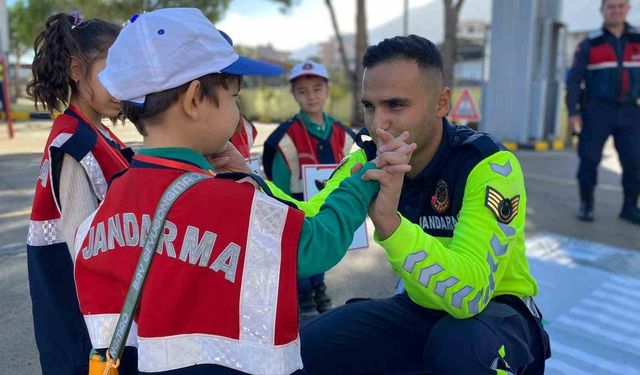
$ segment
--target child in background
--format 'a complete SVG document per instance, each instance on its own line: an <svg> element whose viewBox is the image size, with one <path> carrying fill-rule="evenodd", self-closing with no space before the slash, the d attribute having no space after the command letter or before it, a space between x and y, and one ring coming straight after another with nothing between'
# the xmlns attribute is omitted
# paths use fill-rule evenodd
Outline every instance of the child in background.
<svg viewBox="0 0 640 375"><path fill-rule="evenodd" d="M91 347L87 329L78 305L73 278L73 266L70 255L77 227L103 200L108 186L114 176L126 169L133 153L101 122L104 117L117 118L120 112L120 102L108 94L98 80L97 75L104 67L107 52L119 33L120 27L98 19L83 21L76 16L57 14L48 18L45 29L36 37L34 44L35 56L32 64L33 78L27 86L27 91L37 105L41 104L52 113L67 108L54 122L45 147L35 191L27 242L28 267L36 343L40 354L40 361L43 374L72 374L87 373L87 360Z"/></svg>
<svg viewBox="0 0 640 375"><path fill-rule="evenodd" d="M355 133L323 112L323 108L329 95L328 72L325 66L309 60L295 65L290 74L291 93L301 110L289 120L281 124L267 139L264 146L263 165L266 176L281 190L298 200L303 200L302 166L310 164L337 164L349 153L355 139ZM331 309L331 299L326 293L326 286L324 282L324 274L318 274L298 281L300 312L303 320Z"/></svg>

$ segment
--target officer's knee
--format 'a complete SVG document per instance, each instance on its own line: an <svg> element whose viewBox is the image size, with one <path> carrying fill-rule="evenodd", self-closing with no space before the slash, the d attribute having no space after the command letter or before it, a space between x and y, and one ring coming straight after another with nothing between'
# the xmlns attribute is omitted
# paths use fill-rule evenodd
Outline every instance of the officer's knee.
<svg viewBox="0 0 640 375"><path fill-rule="evenodd" d="M433 374L445 374L477 373L480 371L489 369L496 358L501 345L497 336L492 330L479 320L473 319L455 319L450 317L441 320L432 330L424 350L424 359Z"/></svg>
<svg viewBox="0 0 640 375"><path fill-rule="evenodd" d="M621 155L620 159L620 163L624 171L628 171L634 173L640 173L640 157L631 156L630 158L629 156L623 157Z"/></svg>
<svg viewBox="0 0 640 375"><path fill-rule="evenodd" d="M580 161L583 165L584 166L591 168L597 168L601 161L602 157L600 153L596 153L587 151L584 151L579 153Z"/></svg>

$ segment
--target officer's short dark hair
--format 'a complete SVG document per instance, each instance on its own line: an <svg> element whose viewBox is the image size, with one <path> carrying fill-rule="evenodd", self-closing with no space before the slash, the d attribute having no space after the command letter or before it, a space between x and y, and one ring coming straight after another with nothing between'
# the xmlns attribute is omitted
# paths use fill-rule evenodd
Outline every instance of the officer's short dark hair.
<svg viewBox="0 0 640 375"><path fill-rule="evenodd" d="M600 9L603 9L605 4L608 0L603 0L601 1L601 5ZM626 0L628 4L630 2L631 1L627 0Z"/></svg>
<svg viewBox="0 0 640 375"><path fill-rule="evenodd" d="M442 56L436 45L427 39L413 34L408 36L399 36L385 39L376 45L368 47L363 59L363 68L370 68L380 63L388 61L397 58L404 58L415 61L420 68L427 70L434 70L442 76L443 70L443 65Z"/></svg>

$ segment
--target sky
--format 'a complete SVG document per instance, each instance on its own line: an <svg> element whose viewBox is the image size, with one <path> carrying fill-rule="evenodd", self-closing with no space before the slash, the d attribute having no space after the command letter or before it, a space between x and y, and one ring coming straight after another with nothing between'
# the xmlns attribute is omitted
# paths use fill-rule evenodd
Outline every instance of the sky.
<svg viewBox="0 0 640 375"><path fill-rule="evenodd" d="M324 0L294 0L295 4L286 14L281 13L277 4L268 0L233 0L223 19L215 25L231 35L235 43L252 46L263 45L271 42L280 50L293 50L301 48L310 43L325 41L334 34L328 9ZM367 29L375 28L394 18L402 15L404 0L366 0ZM355 0L333 0L333 4L337 18L338 25L342 33L355 33ZM417 7L436 0L409 0L409 8Z"/></svg>
<svg viewBox="0 0 640 375"><path fill-rule="evenodd" d="M280 10L281 6L277 3L269 0L232 0L229 8L222 19L215 25L231 35L235 43L252 46L267 44L271 42L282 50L293 50L301 48L308 44L327 40L333 33L329 12L324 0L293 0L294 4L284 15ZM394 18L402 15L404 0L366 0L367 14L367 24L369 29L374 28ZM332 0L341 32L346 33L355 33L355 0ZM436 0L409 0L409 8L417 7ZM16 0L5 0L8 7Z"/></svg>
<svg viewBox="0 0 640 375"><path fill-rule="evenodd" d="M292 51L299 50L311 44L325 41L334 35L328 10L324 0L293 0L294 5L284 13L280 11L281 5L271 0L230 0L230 7L216 26L229 34L233 39L235 44L253 46L271 44L279 50ZM564 0L564 19L570 30L596 29L601 21L597 10L601 0ZM367 26L370 31L395 18L402 16L404 0L366 0ZM355 0L332 0L341 32L347 34L355 32ZM461 16L462 19L479 19L488 21L490 17L491 0L466 0ZM640 25L640 0L631 0L632 10L629 19L632 24ZM441 3L443 0L408 0L410 10L431 3ZM16 0L0 0L10 4ZM424 35L433 39L432 35Z"/></svg>
<svg viewBox="0 0 640 375"><path fill-rule="evenodd" d="M277 49L290 51L300 49L310 44L325 41L334 35L328 10L324 0L294 0L295 4L287 13L283 14L276 3L269 0L232 0L230 7L221 21L216 25L231 35L235 43L252 46L272 43ZM564 0L562 17L570 30L596 29L600 24L601 17L598 11L601 0ZM395 18L403 16L404 0L366 0L367 26L370 31ZM341 32L346 34L355 32L355 0L332 0ZM492 2L488 0L466 0L461 13L461 20L469 19L490 20ZM435 2L440 10L442 0L409 0L409 10ZM638 12L640 8L640 0L631 0L632 8L629 19L633 23L638 24ZM429 24L422 24L420 30L429 29ZM433 34L424 36L434 38Z"/></svg>

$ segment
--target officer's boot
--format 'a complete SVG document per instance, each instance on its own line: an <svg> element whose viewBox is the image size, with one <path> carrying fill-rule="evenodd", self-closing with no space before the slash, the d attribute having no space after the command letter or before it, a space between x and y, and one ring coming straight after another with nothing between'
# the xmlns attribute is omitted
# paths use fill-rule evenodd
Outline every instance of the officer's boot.
<svg viewBox="0 0 640 375"><path fill-rule="evenodd" d="M619 217L632 223L640 225L640 208L638 207L638 203L639 191L633 190L625 189L624 194L624 201L622 209L620 213Z"/></svg>
<svg viewBox="0 0 640 375"><path fill-rule="evenodd" d="M594 220L593 210L594 208L594 187L586 187L580 186L580 200L581 198L580 207L577 216L578 219L583 221L590 222Z"/></svg>
<svg viewBox="0 0 640 375"><path fill-rule="evenodd" d="M326 287L324 282L314 286L315 296L315 301L317 305L317 309L320 314L332 308L331 298L326 294Z"/></svg>

